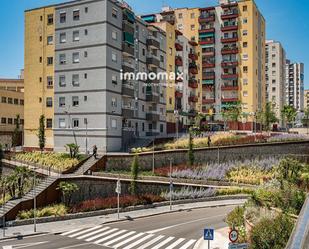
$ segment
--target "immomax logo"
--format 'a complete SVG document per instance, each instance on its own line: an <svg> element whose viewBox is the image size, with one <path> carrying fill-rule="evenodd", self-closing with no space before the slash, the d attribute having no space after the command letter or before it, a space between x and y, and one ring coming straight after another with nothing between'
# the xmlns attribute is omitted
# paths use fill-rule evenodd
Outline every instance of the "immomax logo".
<svg viewBox="0 0 309 249"><path fill-rule="evenodd" d="M120 73L120 79L123 80L141 80L145 81L150 80L155 80L166 81L168 80L173 81L171 80L183 81L184 78L183 73L184 72L177 72L177 74L173 72L157 72L159 73L152 72L148 73L144 72L136 72L138 73L132 72L125 72L125 74L121 68Z"/></svg>

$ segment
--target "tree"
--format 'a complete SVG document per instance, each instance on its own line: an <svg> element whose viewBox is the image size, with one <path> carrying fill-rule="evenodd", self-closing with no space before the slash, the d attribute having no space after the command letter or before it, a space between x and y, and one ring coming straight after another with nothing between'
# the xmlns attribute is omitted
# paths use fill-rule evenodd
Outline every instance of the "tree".
<svg viewBox="0 0 309 249"><path fill-rule="evenodd" d="M15 128L13 132L12 139L12 146L15 147L18 145L19 145L20 131L20 116L18 113L16 116L16 122L17 120Z"/></svg>
<svg viewBox="0 0 309 249"><path fill-rule="evenodd" d="M242 114L241 109L241 104L242 103L238 102L234 104L228 104L222 112L223 117L227 118L226 119L226 120L235 121L235 122L239 121L240 118Z"/></svg>
<svg viewBox="0 0 309 249"><path fill-rule="evenodd" d="M2 159L4 158L4 154L3 149L1 143L0 146L0 175L2 175L2 169L3 171L2 164Z"/></svg>
<svg viewBox="0 0 309 249"><path fill-rule="evenodd" d="M39 121L38 137L39 141L39 147L41 151L43 151L45 147L46 140L45 133L45 116L43 115L41 115Z"/></svg>
<svg viewBox="0 0 309 249"><path fill-rule="evenodd" d="M264 111L259 112L258 117L259 115L259 119L265 128L266 131L269 131L271 127L271 123L272 124L278 121L278 120L272 106L271 102L267 102L265 106Z"/></svg>
<svg viewBox="0 0 309 249"><path fill-rule="evenodd" d="M282 115L287 123L288 130L289 132L289 126L291 126L296 117L297 113L295 108L293 106L285 105L282 110Z"/></svg>
<svg viewBox="0 0 309 249"><path fill-rule="evenodd" d="M25 167L19 166L18 166L14 169L14 173L17 179L16 186L16 187L18 191L18 197L21 198L24 194L25 190L25 186L31 175L31 171Z"/></svg>
<svg viewBox="0 0 309 249"><path fill-rule="evenodd" d="M133 161L131 165L131 178L132 176L130 187L130 192L132 195L136 195L137 193L137 185L136 181L138 177L139 170L138 155L139 154L135 154Z"/></svg>
<svg viewBox="0 0 309 249"><path fill-rule="evenodd" d="M72 144L68 144L65 146L68 150L69 149L71 159L72 158L77 158L79 153L79 146L74 143L70 143Z"/></svg>
<svg viewBox="0 0 309 249"><path fill-rule="evenodd" d="M57 190L60 190L62 194L63 200L64 203L69 206L71 203L71 201L73 193L79 190L79 188L77 184L63 181L61 182L60 182L57 188Z"/></svg>
<svg viewBox="0 0 309 249"><path fill-rule="evenodd" d="M191 128L189 131L189 137L188 148L189 146L188 151L188 164L191 166L195 165L194 164L195 159L194 155L193 144L193 138Z"/></svg>
<svg viewBox="0 0 309 249"><path fill-rule="evenodd" d="M309 107L307 107L304 111L304 116L302 120L303 125L307 127L307 134L309 134Z"/></svg>

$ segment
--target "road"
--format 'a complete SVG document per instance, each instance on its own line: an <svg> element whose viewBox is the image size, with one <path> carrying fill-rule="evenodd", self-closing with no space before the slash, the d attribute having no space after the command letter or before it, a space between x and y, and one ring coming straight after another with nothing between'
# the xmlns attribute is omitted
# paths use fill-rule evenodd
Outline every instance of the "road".
<svg viewBox="0 0 309 249"><path fill-rule="evenodd" d="M186 249L193 248L196 241L202 237L204 227L210 227L216 229L224 228L226 225L223 220L227 213L231 211L235 206L224 206L222 207L206 208L187 210L137 219L132 219L128 216L126 221L116 222L98 225L86 228L82 228L76 227L76 229L65 232L59 235L50 234L24 238L23 240L15 240L1 241L0 245L2 249L26 248L41 249L70 249L68 248L81 249L88 248L93 249L97 248L104 249L116 248L127 249L142 249L146 248L159 249L159 248L166 249Z"/></svg>

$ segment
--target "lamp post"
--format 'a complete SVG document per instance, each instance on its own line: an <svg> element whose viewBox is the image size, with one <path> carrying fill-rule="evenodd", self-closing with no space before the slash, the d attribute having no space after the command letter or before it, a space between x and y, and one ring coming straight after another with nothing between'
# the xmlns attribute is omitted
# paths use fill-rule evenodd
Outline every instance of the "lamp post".
<svg viewBox="0 0 309 249"><path fill-rule="evenodd" d="M173 159L171 158L169 159L170 163L170 171L169 173L170 177L169 175L170 184L169 188L170 192L170 196L169 200L170 204L170 210L172 210L172 190L173 186L172 177L172 161Z"/></svg>
<svg viewBox="0 0 309 249"><path fill-rule="evenodd" d="M176 121L176 137L178 141L179 135L179 114L178 110L174 110L174 113Z"/></svg>
<svg viewBox="0 0 309 249"><path fill-rule="evenodd" d="M3 237L5 237L5 184L3 184L3 202L2 206L3 214L3 218L2 222L3 224L2 223L3 233Z"/></svg>
<svg viewBox="0 0 309 249"><path fill-rule="evenodd" d="M36 171L35 173L36 168L34 168L33 171L33 197L34 215L33 214L34 220L33 220L34 222L34 232L36 233L37 230L36 225Z"/></svg>

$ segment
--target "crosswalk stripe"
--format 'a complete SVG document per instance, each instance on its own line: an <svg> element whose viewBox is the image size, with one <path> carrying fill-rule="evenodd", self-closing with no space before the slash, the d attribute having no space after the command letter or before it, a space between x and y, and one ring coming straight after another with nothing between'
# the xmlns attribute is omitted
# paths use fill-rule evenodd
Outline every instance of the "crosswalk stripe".
<svg viewBox="0 0 309 249"><path fill-rule="evenodd" d="M144 241L154 236L154 234L148 234L148 235L142 238L127 246L122 249L130 249Z"/></svg>
<svg viewBox="0 0 309 249"><path fill-rule="evenodd" d="M158 244L154 247L151 248L153 249L159 249L160 248L175 238L173 237L168 237L168 238L164 240Z"/></svg>
<svg viewBox="0 0 309 249"><path fill-rule="evenodd" d="M72 233L76 232L80 230L82 230L82 228L78 228L78 229L71 230L63 233L60 235L64 236L68 235Z"/></svg>
<svg viewBox="0 0 309 249"><path fill-rule="evenodd" d="M90 232L97 229L103 227L101 226L97 226L84 230L81 231L70 235L68 237L72 238L88 232Z"/></svg>
<svg viewBox="0 0 309 249"><path fill-rule="evenodd" d="M117 232L103 238L93 242L96 244L99 244L103 242L104 241L108 240L116 236L125 232L127 232L127 230L121 230Z"/></svg>
<svg viewBox="0 0 309 249"><path fill-rule="evenodd" d="M125 240L113 246L115 248L119 248L120 246L127 245L127 243L145 234L143 233L139 233L133 236L128 239Z"/></svg>
<svg viewBox="0 0 309 249"><path fill-rule="evenodd" d="M152 240L143 245L138 248L139 249L143 249L153 244L158 241L164 237L165 236L161 235L157 237L156 237Z"/></svg>
<svg viewBox="0 0 309 249"><path fill-rule="evenodd" d="M104 244L104 246L108 246L114 243L127 237L137 232L133 231L132 231L130 232L125 234L119 237L107 242L107 243Z"/></svg>
<svg viewBox="0 0 309 249"><path fill-rule="evenodd" d="M92 241L98 238L111 233L120 229L114 228L112 229L107 231L103 233L101 233L86 239L87 242Z"/></svg>
<svg viewBox="0 0 309 249"><path fill-rule="evenodd" d="M192 244L196 242L197 241L192 239L190 240L181 247L178 249L185 249L189 248Z"/></svg>
<svg viewBox="0 0 309 249"><path fill-rule="evenodd" d="M77 239L86 239L84 238L89 237L100 232L102 232L110 228L111 227L104 227L100 229L92 232L90 233L85 234L81 236L77 237Z"/></svg>
<svg viewBox="0 0 309 249"><path fill-rule="evenodd" d="M185 238L181 238L177 240L170 245L166 248L164 249L172 249L176 247L178 245L185 240Z"/></svg>

